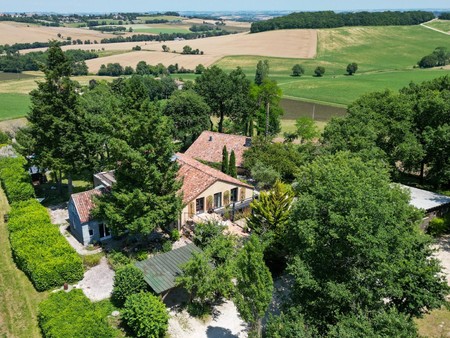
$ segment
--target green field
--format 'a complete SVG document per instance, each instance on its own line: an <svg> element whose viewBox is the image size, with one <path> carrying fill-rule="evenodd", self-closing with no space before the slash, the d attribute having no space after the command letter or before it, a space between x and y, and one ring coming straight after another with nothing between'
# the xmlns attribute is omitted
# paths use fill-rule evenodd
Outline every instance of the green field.
<svg viewBox="0 0 450 338"><path fill-rule="evenodd" d="M184 18L176 16L168 16L162 15L160 16L147 16L137 17L137 19L144 22L147 20L161 20L176 21L180 21Z"/></svg>
<svg viewBox="0 0 450 338"><path fill-rule="evenodd" d="M253 56L237 56L225 57L216 64L224 69L231 70L238 66L242 67L249 76L254 76L256 63L261 59L268 59L270 63L270 74L281 86L284 95L298 98L346 105L352 102L362 94L387 88L395 90L407 85L412 81L418 82L432 79L436 77L450 74L449 70L422 70L412 68L423 56L432 52L436 47L450 44L450 37L420 26L403 26L399 27L350 27L319 30L319 37L317 58L312 60L279 58L268 58ZM302 64L305 69L305 75L300 78L290 77L292 66L297 63ZM358 63L359 69L356 75L351 77L344 74L347 64L352 62ZM313 77L313 71L318 66L323 66L326 70L325 76L321 78Z"/></svg>
<svg viewBox="0 0 450 338"><path fill-rule="evenodd" d="M180 27L170 27L168 24L167 27L156 27L138 28L134 29L133 32L142 33L158 34L163 33L163 34L184 33L188 33L190 32L188 28L182 26Z"/></svg>
<svg viewBox="0 0 450 338"><path fill-rule="evenodd" d="M427 26L440 30L444 32L450 32L450 20L436 20L428 23L426 23L426 27Z"/></svg>
<svg viewBox="0 0 450 338"><path fill-rule="evenodd" d="M1 104L0 109L0 121L5 120L13 119L25 116L27 114L30 103L29 96L25 94L5 93L0 93L0 100Z"/></svg>

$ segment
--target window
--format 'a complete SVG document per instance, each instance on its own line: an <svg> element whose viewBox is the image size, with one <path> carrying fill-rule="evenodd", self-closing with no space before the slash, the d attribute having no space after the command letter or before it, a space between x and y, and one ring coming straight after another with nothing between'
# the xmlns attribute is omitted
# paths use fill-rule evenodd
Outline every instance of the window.
<svg viewBox="0 0 450 338"><path fill-rule="evenodd" d="M203 213L205 211L204 208L204 197L196 199L196 211L197 215L199 213Z"/></svg>
<svg viewBox="0 0 450 338"><path fill-rule="evenodd" d="M98 224L100 237L101 238L107 237L111 235L109 228L103 223Z"/></svg>
<svg viewBox="0 0 450 338"><path fill-rule="evenodd" d="M214 208L218 208L222 207L222 193L220 192L215 194L214 195Z"/></svg>
<svg viewBox="0 0 450 338"><path fill-rule="evenodd" d="M94 234L94 233L93 229L89 229L89 236L93 236Z"/></svg>
<svg viewBox="0 0 450 338"><path fill-rule="evenodd" d="M234 203L232 202L237 202L238 200L238 188L235 188L231 189L231 202Z"/></svg>

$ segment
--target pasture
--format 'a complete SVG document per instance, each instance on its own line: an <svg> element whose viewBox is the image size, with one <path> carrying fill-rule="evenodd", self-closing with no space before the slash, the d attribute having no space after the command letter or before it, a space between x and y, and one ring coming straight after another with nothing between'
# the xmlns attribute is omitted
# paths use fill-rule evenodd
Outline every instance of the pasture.
<svg viewBox="0 0 450 338"><path fill-rule="evenodd" d="M25 116L27 113L29 108L30 102L29 96L25 94L0 93L0 100L1 104L0 109L0 121L13 119Z"/></svg>
<svg viewBox="0 0 450 338"><path fill-rule="evenodd" d="M434 28L447 33L450 33L450 20L434 20L423 25Z"/></svg>

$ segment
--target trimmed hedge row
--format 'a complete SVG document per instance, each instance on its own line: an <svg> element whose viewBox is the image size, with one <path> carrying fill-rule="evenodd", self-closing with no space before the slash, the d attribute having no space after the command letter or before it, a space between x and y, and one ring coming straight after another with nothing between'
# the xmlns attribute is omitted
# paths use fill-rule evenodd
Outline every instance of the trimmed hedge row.
<svg viewBox="0 0 450 338"><path fill-rule="evenodd" d="M0 179L2 183L2 186L7 196L10 203L27 200L35 197L34 189L31 184L30 176L24 169L24 165L26 164L26 160L22 157L12 158L4 157L0 159Z"/></svg>
<svg viewBox="0 0 450 338"><path fill-rule="evenodd" d="M83 267L82 260L79 256L60 233L57 227L51 223L47 210L37 200L31 199L31 200L13 203L9 214L8 227L10 234L9 236L13 254L17 266L27 274L37 290L41 291L60 286L67 282L69 283L78 281L83 278Z"/></svg>
<svg viewBox="0 0 450 338"><path fill-rule="evenodd" d="M39 308L38 321L44 337L59 338L110 338L116 336L113 328L108 324L107 320L108 310L101 306L101 303L92 303L83 293L80 289L75 289L67 293L63 292L52 293L49 298L40 303Z"/></svg>

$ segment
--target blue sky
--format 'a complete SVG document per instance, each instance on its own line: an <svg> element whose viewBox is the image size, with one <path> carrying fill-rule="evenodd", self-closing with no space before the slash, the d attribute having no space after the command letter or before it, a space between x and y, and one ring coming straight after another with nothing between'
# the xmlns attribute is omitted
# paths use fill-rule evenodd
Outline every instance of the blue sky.
<svg viewBox="0 0 450 338"><path fill-rule="evenodd" d="M339 10L366 9L387 9L450 8L450 0L431 0L427 1L419 0L319 0L312 1L298 0L224 0L220 1L208 0L145 0L65 0L0 0L0 12L9 12L13 11L22 12L46 12L50 11L63 13L80 12L114 12L121 11L125 12L162 11L170 10L187 11L213 11L224 10L228 11L249 10Z"/></svg>

